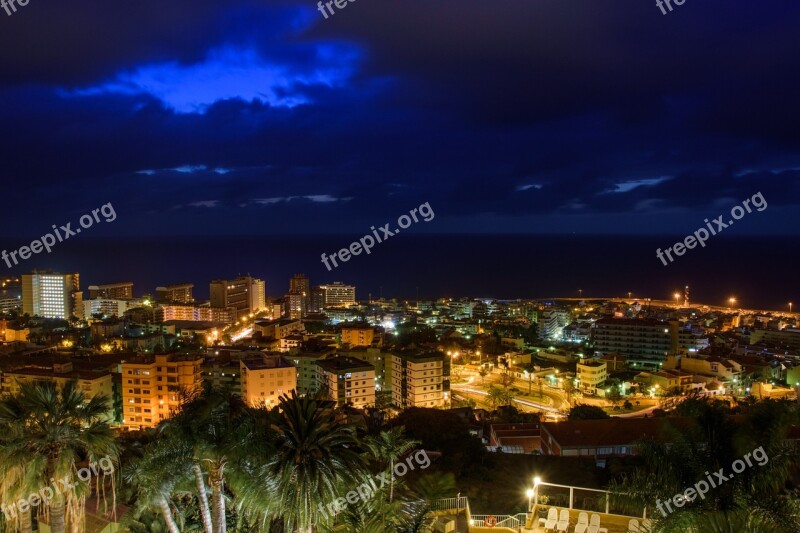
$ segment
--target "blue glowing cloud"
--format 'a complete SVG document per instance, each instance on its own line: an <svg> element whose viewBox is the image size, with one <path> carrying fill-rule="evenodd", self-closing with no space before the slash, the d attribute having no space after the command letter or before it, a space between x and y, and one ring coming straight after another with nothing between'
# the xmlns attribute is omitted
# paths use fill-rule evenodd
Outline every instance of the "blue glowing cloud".
<svg viewBox="0 0 800 533"><path fill-rule="evenodd" d="M226 46L211 50L203 61L187 66L174 61L140 66L117 74L114 79L95 86L61 91L62 96L93 96L107 94L138 95L150 95L178 113L204 113L207 108L217 102L232 99L239 99L247 102L256 101L272 106L290 108L312 102L308 89L314 87L336 88L344 85L356 70L359 51L343 45L321 44L316 47L314 63L300 65L284 64L264 58L255 49Z"/></svg>

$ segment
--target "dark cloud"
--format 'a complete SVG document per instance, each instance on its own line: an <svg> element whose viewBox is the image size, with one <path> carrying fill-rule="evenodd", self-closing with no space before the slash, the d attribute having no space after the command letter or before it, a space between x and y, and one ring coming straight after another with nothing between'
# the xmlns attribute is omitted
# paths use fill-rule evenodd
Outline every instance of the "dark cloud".
<svg viewBox="0 0 800 533"><path fill-rule="evenodd" d="M56 5L33 1L10 18L0 12L0 154L5 191L2 235L27 230L9 222L49 213L68 215L110 200L128 215L115 224L115 231L131 233L257 233L355 231L428 200L436 206L438 226L449 231L578 231L583 232L680 231L687 218L702 219L727 201L739 201L761 190L776 212L758 230L787 232L786 216L800 201L800 139L796 98L800 88L800 42L795 37L800 11L796 1L687 3L666 17L650 2L603 0L564 2L510 0L500 3L473 0L405 1L358 0L325 21L312 1L145 1L133 3L86 0Z"/></svg>

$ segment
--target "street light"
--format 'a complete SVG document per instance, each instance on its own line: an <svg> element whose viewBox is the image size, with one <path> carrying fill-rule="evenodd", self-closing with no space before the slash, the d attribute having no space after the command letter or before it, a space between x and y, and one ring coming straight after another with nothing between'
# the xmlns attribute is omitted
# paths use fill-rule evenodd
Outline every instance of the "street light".
<svg viewBox="0 0 800 533"><path fill-rule="evenodd" d="M675 292L673 296L675 298L676 302L676 306L679 306L680 294L681 293Z"/></svg>
<svg viewBox="0 0 800 533"><path fill-rule="evenodd" d="M532 489L528 489L526 492L527 498L528 496L529 504L528 511L530 512L532 509L532 500L535 493L536 492Z"/></svg>
<svg viewBox="0 0 800 533"><path fill-rule="evenodd" d="M537 476L533 478L533 490L534 502L537 506L538 504L538 487L541 483L541 477Z"/></svg>
<svg viewBox="0 0 800 533"><path fill-rule="evenodd" d="M792 313L792 309L793 303L791 302L788 303L789 308L789 312L790 314Z"/></svg>
<svg viewBox="0 0 800 533"><path fill-rule="evenodd" d="M735 303L736 305L736 301L737 301L735 297L730 297L728 301L729 302L729 306L732 308Z"/></svg>

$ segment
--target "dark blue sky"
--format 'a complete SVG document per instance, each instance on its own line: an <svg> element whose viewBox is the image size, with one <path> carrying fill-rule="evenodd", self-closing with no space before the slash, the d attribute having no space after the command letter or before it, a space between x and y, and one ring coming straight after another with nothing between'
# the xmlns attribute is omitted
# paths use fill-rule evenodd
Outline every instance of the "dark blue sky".
<svg viewBox="0 0 800 533"><path fill-rule="evenodd" d="M665 233L685 235L760 190L770 207L750 217L734 230L742 234L798 234L795 215L800 198L800 4L795 0L690 0L665 17L651 0L357 0L325 21L312 1L222 0L76 0L58 3L33 0L10 17L0 10L0 173L1 178L0 237L33 237L110 201L119 219L91 230L94 235L246 235L301 233L363 234L370 225L387 222L426 201L435 209L436 221L413 227L418 233Z"/></svg>

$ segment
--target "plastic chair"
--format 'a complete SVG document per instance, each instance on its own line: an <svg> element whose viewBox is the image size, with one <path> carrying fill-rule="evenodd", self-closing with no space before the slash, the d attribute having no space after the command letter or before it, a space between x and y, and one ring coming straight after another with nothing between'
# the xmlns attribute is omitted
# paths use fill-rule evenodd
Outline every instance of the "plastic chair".
<svg viewBox="0 0 800 533"><path fill-rule="evenodd" d="M570 518L568 509L563 509L560 511L559 520L557 526L557 531L562 531L566 533L569 527L569 522Z"/></svg>
<svg viewBox="0 0 800 533"><path fill-rule="evenodd" d="M587 530L587 533L599 533L600 527L600 515L593 513L590 519L590 524Z"/></svg>
<svg viewBox="0 0 800 533"><path fill-rule="evenodd" d="M548 511L547 519L544 526L545 530L554 530L558 522L558 510L552 506Z"/></svg>
<svg viewBox="0 0 800 533"><path fill-rule="evenodd" d="M587 512L580 512L574 531L574 533L585 533L589 525L589 518Z"/></svg>

